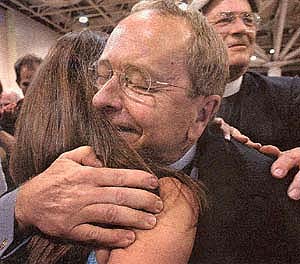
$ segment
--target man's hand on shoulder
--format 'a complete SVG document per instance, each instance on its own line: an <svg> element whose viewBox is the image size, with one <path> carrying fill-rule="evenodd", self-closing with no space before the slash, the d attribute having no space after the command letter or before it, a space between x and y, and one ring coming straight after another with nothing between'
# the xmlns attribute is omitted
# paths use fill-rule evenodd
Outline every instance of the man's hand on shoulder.
<svg viewBox="0 0 300 264"><path fill-rule="evenodd" d="M237 129L233 127L228 124L221 118L215 118L214 122L219 125L222 130L223 130L224 138L228 140L232 137L248 146L256 149L265 154L270 155L277 157L277 160L273 164L271 168L271 172L273 176L280 179L286 177L288 173L292 168L297 167L300 169L300 147L285 151L281 151L275 146L269 145L263 146L259 143L255 143L251 141L248 137L244 135ZM300 200L300 170L295 176L287 191L289 197L294 200Z"/></svg>
<svg viewBox="0 0 300 264"><path fill-rule="evenodd" d="M281 152L277 147L271 146L264 146L259 150L263 153L273 155L277 157L277 159L273 164L271 168L271 172L273 176L280 179L285 177L287 175L288 171L297 166L300 170L300 147L299 147L289 150ZM291 199L295 200L299 200L300 198L300 171L298 171L288 189L288 194Z"/></svg>
<svg viewBox="0 0 300 264"><path fill-rule="evenodd" d="M24 230L34 227L49 235L84 242L93 243L99 246L114 247L125 247L135 241L135 233L128 228L145 229L152 229L156 223L156 219L153 214L160 212L163 206L159 197L148 190L155 190L158 186L158 180L154 175L138 170L103 168L91 147L80 147L76 149L65 153L55 160L49 168L21 186L17 196L15 215L19 227Z"/></svg>
<svg viewBox="0 0 300 264"><path fill-rule="evenodd" d="M253 142L250 138L243 134L236 128L232 126L231 126L222 119L223 118L218 117L214 119L213 122L218 125L223 132L224 137L226 140L230 140L231 138L232 137L236 139L238 141L252 148L259 149L263 146L259 143Z"/></svg>

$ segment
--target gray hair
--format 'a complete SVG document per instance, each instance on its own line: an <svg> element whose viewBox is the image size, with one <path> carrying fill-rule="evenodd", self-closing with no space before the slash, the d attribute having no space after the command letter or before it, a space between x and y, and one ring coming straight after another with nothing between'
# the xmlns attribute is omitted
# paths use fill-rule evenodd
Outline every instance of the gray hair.
<svg viewBox="0 0 300 264"><path fill-rule="evenodd" d="M190 5L190 8L201 11L205 14L209 6L214 0L193 0ZM259 7L258 2L257 0L248 0L248 2L250 5L252 11L256 13L260 12L259 11Z"/></svg>
<svg viewBox="0 0 300 264"><path fill-rule="evenodd" d="M189 75L192 85L191 89L187 92L189 96L194 97L201 95L222 95L229 75L228 70L228 61L226 48L218 35L208 23L203 15L199 11L189 9L185 11L180 9L172 0L145 0L139 2L133 7L132 12L133 13L144 10L156 10L160 15L165 16L182 17L191 27L191 31L193 35L191 42L187 45L187 62Z"/></svg>

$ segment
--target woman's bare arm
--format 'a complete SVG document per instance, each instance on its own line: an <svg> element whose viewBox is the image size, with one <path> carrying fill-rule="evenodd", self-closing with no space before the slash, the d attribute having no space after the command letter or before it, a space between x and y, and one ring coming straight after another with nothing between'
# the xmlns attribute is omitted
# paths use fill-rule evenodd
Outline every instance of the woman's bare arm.
<svg viewBox="0 0 300 264"><path fill-rule="evenodd" d="M174 178L162 178L160 181L160 195L164 205L164 209L157 217L157 225L151 230L136 230L136 241L126 249L115 249L110 252L109 259L107 263L112 264L138 263L149 264L179 264L188 263L189 258L193 247L196 230L196 225L198 218L198 206L195 198L188 187L184 185ZM108 256L107 251L101 250L95 253L99 262Z"/></svg>

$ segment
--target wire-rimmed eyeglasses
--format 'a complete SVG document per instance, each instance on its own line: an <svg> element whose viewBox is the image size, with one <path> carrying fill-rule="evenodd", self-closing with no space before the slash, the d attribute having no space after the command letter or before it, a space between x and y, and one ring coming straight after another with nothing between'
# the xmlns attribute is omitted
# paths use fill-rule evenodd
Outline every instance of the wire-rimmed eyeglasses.
<svg viewBox="0 0 300 264"><path fill-rule="evenodd" d="M226 12L221 12L215 16L211 19L207 19L210 23L219 27L225 27L231 24L236 21L237 18L240 18L246 26L250 28L254 28L258 26L260 22L260 17L257 13L249 12L240 12L224 11Z"/></svg>
<svg viewBox="0 0 300 264"><path fill-rule="evenodd" d="M132 65L128 65L121 71L113 70L112 66L108 60L101 60L94 63L89 69L93 71L93 81L98 90L100 90L118 73L118 81L120 86L125 93L126 94L137 101L143 102L146 96L151 96L156 93L162 90L168 91L167 87L175 87L183 89L187 87L183 87L166 82L158 81L153 80L149 72L142 68L137 67Z"/></svg>

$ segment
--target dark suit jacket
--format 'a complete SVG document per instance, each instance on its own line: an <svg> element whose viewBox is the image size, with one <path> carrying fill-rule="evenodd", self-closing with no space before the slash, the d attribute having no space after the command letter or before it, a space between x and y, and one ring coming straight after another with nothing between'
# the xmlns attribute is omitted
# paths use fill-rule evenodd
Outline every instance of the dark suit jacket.
<svg viewBox="0 0 300 264"><path fill-rule="evenodd" d="M273 159L266 156L235 141L225 141L222 134L214 129L206 130L198 143L194 165L199 168L199 177L204 183L208 190L208 199L210 207L199 219L195 243L189 264L300 264L300 203L289 199L286 193L291 177L281 180L274 179L270 174L270 169ZM22 263L26 257L26 250L19 251L3 263ZM67 257L58 263L81 263L74 260L68 261Z"/></svg>
<svg viewBox="0 0 300 264"><path fill-rule="evenodd" d="M191 258L190 264L300 264L300 203L289 199L286 193L289 182L293 179L294 171L287 179L279 180L273 178L270 173L270 169L273 159L243 145L235 141L225 141L222 134L206 131L199 142L195 164L199 169L199 179L203 181L208 190L208 197L210 208L200 217L195 244Z"/></svg>
<svg viewBox="0 0 300 264"><path fill-rule="evenodd" d="M244 75L240 90L237 94L224 98L218 115L231 125L237 128L244 134L248 136L254 141L262 143L264 145L271 144L276 146L283 150L285 150L300 146L300 78L284 77L268 77L252 72L247 72Z"/></svg>

